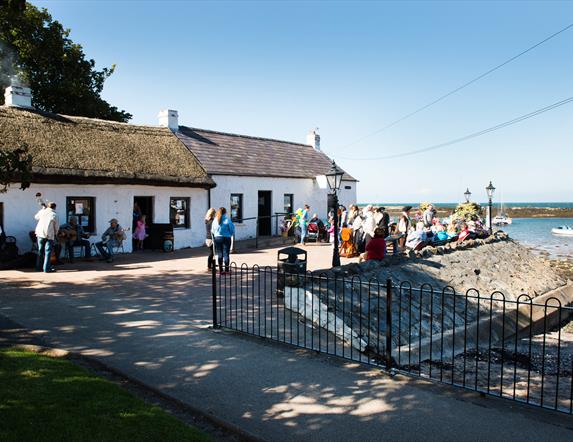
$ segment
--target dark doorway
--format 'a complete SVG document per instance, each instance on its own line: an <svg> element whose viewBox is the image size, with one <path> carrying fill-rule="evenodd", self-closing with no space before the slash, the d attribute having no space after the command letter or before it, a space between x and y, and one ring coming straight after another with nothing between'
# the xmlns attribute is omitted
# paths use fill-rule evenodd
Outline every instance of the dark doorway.
<svg viewBox="0 0 573 442"><path fill-rule="evenodd" d="M258 208L259 236L269 236L272 234L271 229L272 224L271 219L271 201L272 191L258 191Z"/></svg>
<svg viewBox="0 0 573 442"><path fill-rule="evenodd" d="M135 196L134 199L132 228L131 234L135 231L139 214L146 215L146 230L149 235L149 230L154 218L153 207L153 197L149 196ZM150 248L151 244L147 237L143 244L144 249ZM133 240L133 249L131 250L136 250L136 242L137 241Z"/></svg>

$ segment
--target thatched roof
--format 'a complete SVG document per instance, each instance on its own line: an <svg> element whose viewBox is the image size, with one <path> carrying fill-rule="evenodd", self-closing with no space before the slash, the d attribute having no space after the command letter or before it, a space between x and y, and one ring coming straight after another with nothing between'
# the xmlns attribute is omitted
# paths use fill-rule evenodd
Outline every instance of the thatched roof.
<svg viewBox="0 0 573 442"><path fill-rule="evenodd" d="M13 149L26 142L33 159L34 182L120 183L166 185L193 187L213 187L214 183L194 155L166 128L135 125L80 117L64 116L20 108L0 106L0 149Z"/></svg>
<svg viewBox="0 0 573 442"><path fill-rule="evenodd" d="M200 161L210 175L260 176L273 177L302 178L312 178L327 173L331 166L331 159L324 153L308 145L273 139L219 132L182 126L180 125L176 135ZM357 181L346 172L342 179L350 181Z"/></svg>

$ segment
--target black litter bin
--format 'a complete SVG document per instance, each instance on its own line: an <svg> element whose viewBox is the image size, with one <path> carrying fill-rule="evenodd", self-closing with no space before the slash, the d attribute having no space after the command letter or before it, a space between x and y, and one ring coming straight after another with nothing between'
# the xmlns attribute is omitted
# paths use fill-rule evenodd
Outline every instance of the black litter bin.
<svg viewBox="0 0 573 442"><path fill-rule="evenodd" d="M299 275L305 275L307 267L307 252L302 249L294 247L288 247L278 251L277 258L277 271L278 275L277 280L277 293L284 294L284 286L299 286L303 278L300 278Z"/></svg>

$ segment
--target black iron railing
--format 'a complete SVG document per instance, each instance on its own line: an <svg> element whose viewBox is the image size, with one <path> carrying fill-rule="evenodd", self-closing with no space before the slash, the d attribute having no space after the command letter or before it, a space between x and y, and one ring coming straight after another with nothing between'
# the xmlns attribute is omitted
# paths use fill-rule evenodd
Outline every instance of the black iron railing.
<svg viewBox="0 0 573 442"><path fill-rule="evenodd" d="M282 220L290 214L286 213L275 213L275 214L266 216L262 216L246 217L233 221L239 223L245 223L249 224L253 222L255 230L255 248L258 248L259 244L259 239L263 236L278 236L282 234L280 228ZM270 222L270 235L262 235L260 231L261 222L262 223L266 221Z"/></svg>
<svg viewBox="0 0 573 442"><path fill-rule="evenodd" d="M569 413L573 413L573 339L573 323L568 324L566 339L562 338L562 327L573 318L573 308L567 305L564 293L549 297L531 298L523 293L515 298L497 291L486 295L474 289L459 294L452 286L438 289L427 284L417 287L407 282L363 280L357 276L346 277L312 273L294 274L271 267L238 267L232 263L230 273L220 276L213 274L213 327L222 327L371 365L533 405Z"/></svg>

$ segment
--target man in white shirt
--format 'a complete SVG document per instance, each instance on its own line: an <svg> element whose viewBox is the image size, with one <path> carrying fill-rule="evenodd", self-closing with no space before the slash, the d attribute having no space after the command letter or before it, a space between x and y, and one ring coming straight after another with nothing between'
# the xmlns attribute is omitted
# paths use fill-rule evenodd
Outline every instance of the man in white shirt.
<svg viewBox="0 0 573 442"><path fill-rule="evenodd" d="M59 220L55 210L56 204L51 202L37 213L34 218L38 221L35 231L38 243L38 252L36 264L36 270L47 272L45 273L55 272L55 269L51 266L50 261L55 239L57 238L57 233L59 229Z"/></svg>

